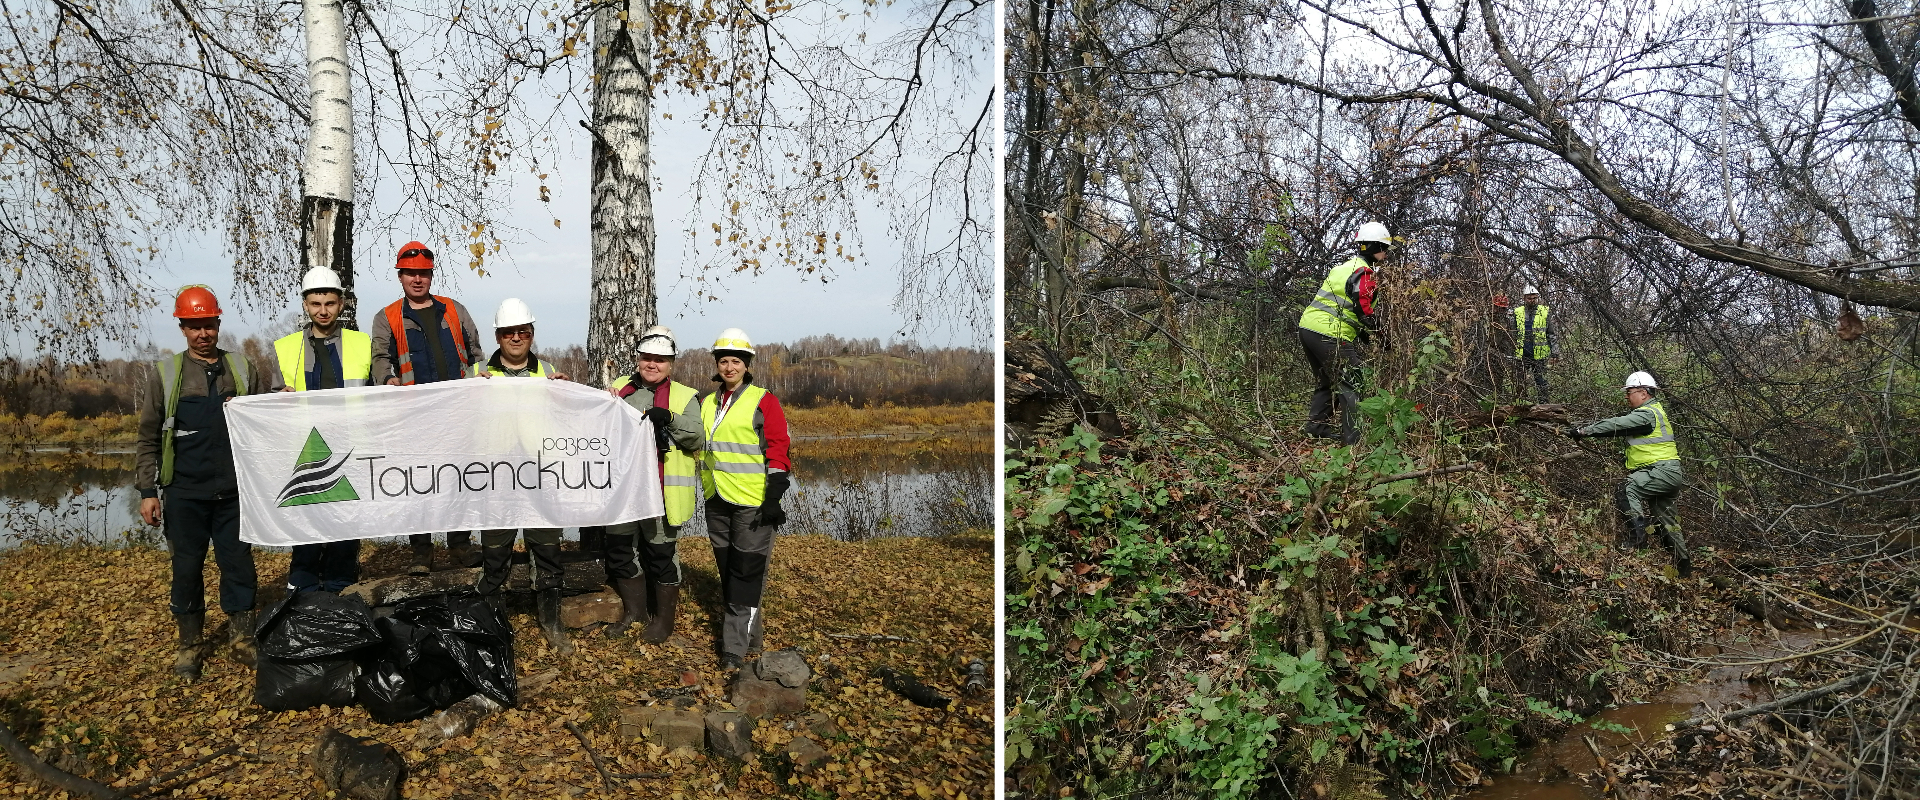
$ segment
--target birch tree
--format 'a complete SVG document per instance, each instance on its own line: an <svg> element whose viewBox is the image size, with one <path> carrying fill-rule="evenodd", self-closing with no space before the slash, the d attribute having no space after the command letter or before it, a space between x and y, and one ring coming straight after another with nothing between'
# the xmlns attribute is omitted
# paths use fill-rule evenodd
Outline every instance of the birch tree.
<svg viewBox="0 0 1920 800"><path fill-rule="evenodd" d="M305 268L330 267L341 277L344 291L342 321L347 327L358 329L352 257L353 237L353 183L354 161L350 72L347 60L344 8L342 0L303 0L312 116L303 171L300 248Z"/></svg>
<svg viewBox="0 0 1920 800"><path fill-rule="evenodd" d="M589 363L597 365L603 385L628 368L644 330L658 321L655 270L655 229L651 190L650 122L654 60L652 13L646 0L624 0L598 6L593 15L592 159L590 224L592 241L591 295L587 347Z"/></svg>

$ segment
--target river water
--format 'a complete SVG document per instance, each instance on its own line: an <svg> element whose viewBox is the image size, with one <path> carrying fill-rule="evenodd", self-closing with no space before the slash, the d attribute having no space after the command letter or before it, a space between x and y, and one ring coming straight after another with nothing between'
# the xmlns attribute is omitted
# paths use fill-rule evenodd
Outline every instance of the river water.
<svg viewBox="0 0 1920 800"><path fill-rule="evenodd" d="M905 535L941 535L969 529L991 528L994 509L990 442L937 442L920 446L896 440L870 447L847 440L811 440L796 447L795 485L784 505L790 518L782 533L819 533L846 540ZM0 549L27 541L114 544L159 542L159 531L138 520L138 494L132 488L132 454L33 453L0 455ZM704 536L704 526L698 514L683 530L683 535ZM808 457L807 452L830 451L831 455ZM577 530L567 529L568 538L577 538Z"/></svg>

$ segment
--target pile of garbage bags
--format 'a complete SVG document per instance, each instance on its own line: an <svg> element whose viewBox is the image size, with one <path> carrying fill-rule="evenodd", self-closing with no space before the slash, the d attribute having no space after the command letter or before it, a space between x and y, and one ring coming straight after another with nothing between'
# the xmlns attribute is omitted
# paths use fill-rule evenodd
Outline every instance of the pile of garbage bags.
<svg viewBox="0 0 1920 800"><path fill-rule="evenodd" d="M478 692L505 706L514 706L517 692L512 633L503 616L471 591L413 598L397 604L389 615L376 618L363 600L321 592L291 594L260 617L256 632L259 654L254 702L269 710L297 710L323 705L339 707L359 702L378 723L394 723L421 718Z"/></svg>

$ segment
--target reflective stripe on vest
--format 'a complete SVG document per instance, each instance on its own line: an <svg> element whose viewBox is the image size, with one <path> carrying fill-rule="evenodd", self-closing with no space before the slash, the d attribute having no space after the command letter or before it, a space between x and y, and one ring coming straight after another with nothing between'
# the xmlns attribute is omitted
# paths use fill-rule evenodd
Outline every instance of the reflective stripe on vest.
<svg viewBox="0 0 1920 800"><path fill-rule="evenodd" d="M395 349L393 371L403 386L414 384L412 360L405 328L402 304L409 302L404 297L386 307L383 312L394 338ZM445 305L443 320L450 330L458 361L464 370L469 364L462 321L452 299L436 295L429 296ZM438 335L437 331L423 331L423 335Z"/></svg>
<svg viewBox="0 0 1920 800"><path fill-rule="evenodd" d="M177 353L172 357L156 362L165 396L165 415L160 432L161 444L161 460L158 486L166 486L172 482L174 470L174 441L175 419L183 376L185 353ZM232 353L223 352L221 357L227 374L231 376L235 387L236 396L243 396L247 394L245 374L236 367ZM208 386L209 397L213 395L214 387Z"/></svg>
<svg viewBox="0 0 1920 800"><path fill-rule="evenodd" d="M343 382L346 387L366 386L370 378L372 356L371 337L363 332L344 328L339 331ZM297 391L306 391L305 356L308 349L303 341L309 331L303 330L276 340L274 346L280 370L286 385Z"/></svg>
<svg viewBox="0 0 1920 800"><path fill-rule="evenodd" d="M1625 467L1630 471L1661 461L1678 460L1679 456L1676 439L1667 415L1659 401L1652 401L1642 408L1650 408L1655 416L1654 428L1647 437L1628 439Z"/></svg>
<svg viewBox="0 0 1920 800"><path fill-rule="evenodd" d="M680 526L690 519L696 510L700 483L696 458L677 447L669 447L662 466L663 495L668 525ZM696 389L677 382L669 382L668 410L677 416L699 395ZM616 392L631 384L631 375L617 378L610 387Z"/></svg>
<svg viewBox="0 0 1920 800"><path fill-rule="evenodd" d="M488 363L484 362L475 364L467 368L464 374L470 377L479 377L484 371L496 377L531 377L546 378L555 373L556 369L548 362L535 358L532 369L528 374L521 376L508 375L505 371L493 367Z"/></svg>
<svg viewBox="0 0 1920 800"><path fill-rule="evenodd" d="M1369 267L1360 256L1355 256L1330 271L1314 298L1301 315L1298 327L1350 342L1357 337L1360 321L1357 305L1347 293L1346 285L1355 272Z"/></svg>
<svg viewBox="0 0 1920 800"><path fill-rule="evenodd" d="M707 447L703 452L701 478L705 497L712 498L717 494L726 501L743 506L758 506L764 501L767 469L763 443L754 425L754 417L762 398L768 393L765 389L753 384L746 384L739 389L726 409L719 409L720 390L709 394L701 401L702 426L707 432Z"/></svg>
<svg viewBox="0 0 1920 800"><path fill-rule="evenodd" d="M1530 339L1533 346L1533 359L1544 359L1550 356L1550 344L1547 338L1547 322L1550 311L1548 306L1542 304L1537 306L1537 311L1533 316L1533 326L1529 332L1526 319L1526 306L1522 305L1514 308L1516 329L1516 357L1527 358L1527 346Z"/></svg>

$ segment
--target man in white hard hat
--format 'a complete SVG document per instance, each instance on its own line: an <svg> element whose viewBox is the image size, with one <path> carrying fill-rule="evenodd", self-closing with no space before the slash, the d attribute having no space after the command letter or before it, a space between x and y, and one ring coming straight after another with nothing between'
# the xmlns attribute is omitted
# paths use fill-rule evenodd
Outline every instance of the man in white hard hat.
<svg viewBox="0 0 1920 800"><path fill-rule="evenodd" d="M1540 302L1541 296L1537 286L1527 284L1523 293L1523 304L1513 309L1514 334L1516 343L1515 356L1524 371L1531 375L1536 391L1537 403L1548 402L1548 361L1556 358L1557 338L1548 305Z"/></svg>
<svg viewBox="0 0 1920 800"><path fill-rule="evenodd" d="M774 395L756 384L748 369L754 356L754 347L742 329L730 328L722 332L713 345L720 388L702 398L700 413L707 440L701 471L707 532L715 555L724 609L720 663L725 670L742 668L745 656L761 650L764 626L761 606L775 530L787 520L780 502L790 485L790 436L782 408Z"/></svg>
<svg viewBox="0 0 1920 800"><path fill-rule="evenodd" d="M390 385L414 385L461 378L470 365L483 359L484 352L474 317L459 301L431 293L435 254L421 242L413 241L402 246L396 256L396 272L404 294L375 317L370 331L374 349L373 380ZM409 536L412 557L408 572L426 575L432 569L433 533ZM456 566L471 566L471 532L453 531L446 534L448 547Z"/></svg>
<svg viewBox="0 0 1920 800"><path fill-rule="evenodd" d="M475 587L477 594L496 602L510 576L515 535L524 537L533 566L537 618L543 637L559 653L570 656L575 650L560 618L560 592L564 575L560 553L561 529L557 527L482 530L481 538L481 574ZM478 378L525 378L567 380L554 366L533 354L535 316L523 301L509 297L500 303L494 318L494 333L498 347L488 360L469 366L467 375Z"/></svg>
<svg viewBox="0 0 1920 800"><path fill-rule="evenodd" d="M616 379L608 390L643 412L652 423L662 479L665 516L608 526L606 533L606 565L624 609L622 617L604 630L607 637L623 637L631 624L646 622L640 638L654 644L665 642L675 631L683 575L676 549L682 525L694 514L699 486L695 462L706 442L701 424L700 397L695 389L670 379L678 348L672 330L656 325L647 329L640 340L634 374ZM648 613L649 594L653 613Z"/></svg>
<svg viewBox="0 0 1920 800"><path fill-rule="evenodd" d="M1683 578L1691 575L1690 559L1672 506L1684 482L1674 429L1662 404L1655 396L1659 386L1648 372L1637 371L1628 376L1623 388L1633 409L1625 414L1574 429L1567 435L1577 438L1607 436L1630 437L1624 462L1629 474L1617 499L1627 519L1626 545L1636 549L1646 547L1650 525L1658 528L1662 539L1672 548L1676 572Z"/></svg>
<svg viewBox="0 0 1920 800"><path fill-rule="evenodd" d="M1355 231L1354 240L1360 252L1330 271L1298 322L1300 340L1316 383L1309 404L1306 432L1313 437L1332 438L1336 385L1341 422L1339 440L1350 445L1359 440L1357 428L1359 370L1363 362L1357 344L1365 344L1376 331L1374 267L1388 258L1392 245L1391 236L1384 223L1368 222Z"/></svg>
<svg viewBox="0 0 1920 800"><path fill-rule="evenodd" d="M306 272L302 282L302 307L310 321L301 330L274 341L275 358L268 376L270 390L293 392L364 386L370 382L372 365L372 344L369 335L340 324L344 308L344 289L337 273L327 267L316 267ZM289 592L323 591L338 592L358 579L359 539L349 540L294 546L287 581Z"/></svg>

